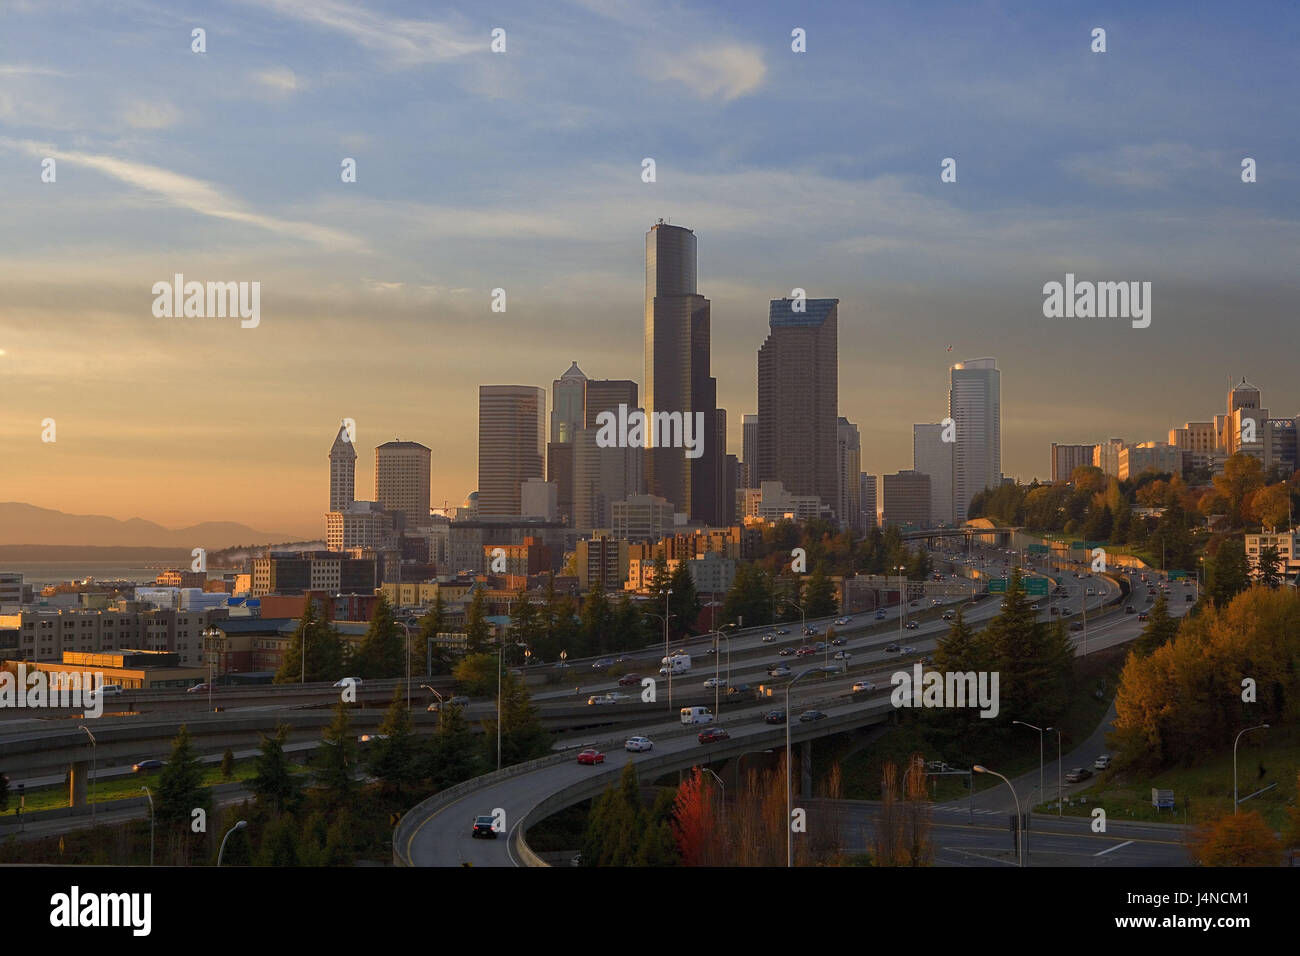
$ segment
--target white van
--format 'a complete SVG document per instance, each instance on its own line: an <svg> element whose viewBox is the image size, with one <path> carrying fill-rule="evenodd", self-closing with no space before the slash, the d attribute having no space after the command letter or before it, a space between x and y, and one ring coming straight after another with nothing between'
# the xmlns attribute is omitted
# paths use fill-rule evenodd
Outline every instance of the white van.
<svg viewBox="0 0 1300 956"><path fill-rule="evenodd" d="M701 706L694 706L681 708L681 723L686 725L693 724L710 723L714 721L714 716L709 708Z"/></svg>
<svg viewBox="0 0 1300 956"><path fill-rule="evenodd" d="M689 671L691 664L691 659L689 655L680 653L660 659L663 666L658 670L661 675L671 674L676 675Z"/></svg>
<svg viewBox="0 0 1300 956"><path fill-rule="evenodd" d="M121 684L112 683L103 685L99 688L98 693L103 696L116 696L124 694L124 690Z"/></svg>

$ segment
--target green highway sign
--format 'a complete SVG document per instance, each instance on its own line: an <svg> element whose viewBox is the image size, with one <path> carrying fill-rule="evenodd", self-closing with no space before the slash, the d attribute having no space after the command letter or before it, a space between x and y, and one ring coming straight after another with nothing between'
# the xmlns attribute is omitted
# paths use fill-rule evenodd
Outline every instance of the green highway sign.
<svg viewBox="0 0 1300 956"><path fill-rule="evenodd" d="M1030 544L1027 549L1029 553L1050 553L1050 548L1046 545L1042 545Z"/></svg>
<svg viewBox="0 0 1300 956"><path fill-rule="evenodd" d="M1046 596L1048 593L1048 579L1044 577L1029 578L1026 582L1026 593L1031 596Z"/></svg>
<svg viewBox="0 0 1300 956"><path fill-rule="evenodd" d="M1171 571L1168 572L1168 576L1170 580L1177 580L1186 578L1189 576L1189 572L1185 571Z"/></svg>
<svg viewBox="0 0 1300 956"><path fill-rule="evenodd" d="M1006 593L1008 584L1008 580L1004 578L989 579L988 586L988 591L990 594L997 593Z"/></svg>
<svg viewBox="0 0 1300 956"><path fill-rule="evenodd" d="M1081 550L1085 548L1085 542L1081 541L1072 541L1070 544L1070 550Z"/></svg>

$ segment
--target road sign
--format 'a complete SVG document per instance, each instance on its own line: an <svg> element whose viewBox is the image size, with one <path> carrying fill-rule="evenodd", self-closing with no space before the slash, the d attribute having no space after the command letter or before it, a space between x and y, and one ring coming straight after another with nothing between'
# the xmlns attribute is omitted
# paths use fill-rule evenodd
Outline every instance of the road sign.
<svg viewBox="0 0 1300 956"><path fill-rule="evenodd" d="M1172 570L1167 573L1170 580L1178 580L1187 578L1189 576L1189 572L1185 571L1176 571Z"/></svg>
<svg viewBox="0 0 1300 956"><path fill-rule="evenodd" d="M1086 544L1082 541L1072 541L1069 546L1071 550L1081 550L1085 549Z"/></svg>
<svg viewBox="0 0 1300 956"><path fill-rule="evenodd" d="M1006 578L993 578L988 580L988 591L990 594L997 593L1007 593L1008 582Z"/></svg>
<svg viewBox="0 0 1300 956"><path fill-rule="evenodd" d="M1046 545L1030 544L1027 549L1029 553L1043 554L1050 552L1050 548Z"/></svg>
<svg viewBox="0 0 1300 956"><path fill-rule="evenodd" d="M1026 593L1031 596L1046 596L1048 593L1048 579L1044 577L1033 577L1026 580Z"/></svg>
<svg viewBox="0 0 1300 956"><path fill-rule="evenodd" d="M1175 807L1174 792L1172 789L1165 789L1151 788L1152 800L1152 806L1158 809Z"/></svg>

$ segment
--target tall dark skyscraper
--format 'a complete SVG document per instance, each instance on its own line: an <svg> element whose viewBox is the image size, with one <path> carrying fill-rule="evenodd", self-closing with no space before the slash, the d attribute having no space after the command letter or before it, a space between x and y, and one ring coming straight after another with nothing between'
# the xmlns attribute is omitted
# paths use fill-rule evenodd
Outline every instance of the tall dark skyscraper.
<svg viewBox="0 0 1300 956"><path fill-rule="evenodd" d="M788 493L803 496L817 495L825 505L839 509L840 475L838 444L838 299L805 299L803 311L795 311L795 299L770 300L769 318L770 334L758 352L758 475L750 481L780 480Z"/></svg>
<svg viewBox="0 0 1300 956"><path fill-rule="evenodd" d="M677 413L694 428L697 413L702 413L703 434L693 436L702 442L700 456L691 459L681 447L646 447L645 483L649 493L663 497L691 519L719 525L725 516L722 504L725 435L717 434L716 381L710 374L710 302L696 292L696 238L691 230L660 221L646 233L645 339L645 409L648 416Z"/></svg>

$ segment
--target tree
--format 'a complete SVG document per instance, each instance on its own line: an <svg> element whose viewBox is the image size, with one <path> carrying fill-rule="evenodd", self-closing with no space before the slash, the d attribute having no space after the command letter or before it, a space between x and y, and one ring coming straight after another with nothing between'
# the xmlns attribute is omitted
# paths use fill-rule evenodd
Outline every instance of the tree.
<svg viewBox="0 0 1300 956"><path fill-rule="evenodd" d="M1226 504L1229 526L1238 528L1243 524L1244 510L1248 497L1261 488L1265 482L1262 463L1253 456L1239 452L1229 457L1224 463L1223 473L1212 478L1215 491Z"/></svg>
<svg viewBox="0 0 1300 956"><path fill-rule="evenodd" d="M712 866L721 863L720 829L717 819L717 802L711 777L706 779L702 771L696 766L679 786L675 803L673 828L682 864L686 866Z"/></svg>
<svg viewBox="0 0 1300 956"><path fill-rule="evenodd" d="M300 794L298 782L290 771L289 764L284 748L290 729L287 724L279 724L273 735L261 734L261 751L255 759L256 773L247 786L255 796L259 807L267 809L274 815L295 810Z"/></svg>
<svg viewBox="0 0 1300 956"><path fill-rule="evenodd" d="M808 618L826 617L837 613L838 609L834 596L834 586L826 574L824 564L819 563L808 580L805 594L804 607L805 613Z"/></svg>
<svg viewBox="0 0 1300 956"><path fill-rule="evenodd" d="M645 619L641 612L631 599L630 595L625 590L614 609L611 629L613 636L610 650L623 650L644 646L648 641Z"/></svg>
<svg viewBox="0 0 1300 956"><path fill-rule="evenodd" d="M613 623L613 614L604 591L595 587L588 595L582 607L579 635L580 643L574 650L574 656L602 652L608 649L608 633Z"/></svg>
<svg viewBox="0 0 1300 956"><path fill-rule="evenodd" d="M530 601L525 588L521 588L510 608L511 625L509 633L511 640L523 644L532 645L540 634L543 621L539 608Z"/></svg>
<svg viewBox="0 0 1300 956"><path fill-rule="evenodd" d="M1231 866L1278 866L1282 859L1282 846L1271 829L1257 811L1247 811L1235 814L1228 813L1198 828L1189 839L1189 847L1199 865L1220 867Z"/></svg>
<svg viewBox="0 0 1300 956"><path fill-rule="evenodd" d="M508 766L545 755L550 752L551 736L541 724L539 710L532 703L524 681L511 673L506 673L503 678L500 704L501 724L501 766ZM491 749L495 764L497 722L495 716L484 722L486 744Z"/></svg>
<svg viewBox="0 0 1300 956"><path fill-rule="evenodd" d="M446 604L439 589L433 605L419 621L418 646L413 647L413 653L420 662L431 654L431 674L444 674L450 672L452 662L449 650L437 640L438 635L446 630ZM417 661L413 661L413 671L419 673L421 668L414 667Z"/></svg>
<svg viewBox="0 0 1300 956"><path fill-rule="evenodd" d="M633 865L640 867L664 867L677 865L680 861L672 825L675 796L673 790L660 790L654 804L646 814L646 828Z"/></svg>
<svg viewBox="0 0 1300 956"><path fill-rule="evenodd" d="M498 659L495 654L480 652L465 655L455 666L452 673L459 686L470 696L481 696L495 692L497 684Z"/></svg>
<svg viewBox="0 0 1300 956"><path fill-rule="evenodd" d="M382 591L378 596L367 633L361 641L353 667L361 679L384 679L398 677L405 673L406 659L405 638L402 630L395 620L392 608Z"/></svg>
<svg viewBox="0 0 1300 956"><path fill-rule="evenodd" d="M262 841L257 860L257 865L272 867L290 867L299 865L297 823L290 815L284 815L271 820L263 830Z"/></svg>
<svg viewBox="0 0 1300 956"><path fill-rule="evenodd" d="M759 626L772 623L772 592L768 576L757 565L745 562L737 567L735 579L725 598L722 616L726 621L735 621L743 618L750 626Z"/></svg>
<svg viewBox="0 0 1300 956"><path fill-rule="evenodd" d="M427 760L424 776L429 778L435 790L441 790L471 778L479 773L480 762L478 745L465 720L461 707L448 704L440 708L438 729L432 738L426 750Z"/></svg>
<svg viewBox="0 0 1300 956"><path fill-rule="evenodd" d="M1217 604L1225 606L1238 594L1244 591L1249 586L1250 576L1250 566L1245 554L1243 542L1236 537L1221 542L1217 551L1207 564L1207 589L1212 600Z"/></svg>
<svg viewBox="0 0 1300 956"><path fill-rule="evenodd" d="M1258 490L1251 496L1248 512L1252 521L1264 528L1288 527L1291 511L1290 488L1285 482L1279 482Z"/></svg>
<svg viewBox="0 0 1300 956"><path fill-rule="evenodd" d="M1160 593L1148 614L1148 620L1134 646L1134 652L1141 656L1148 656L1157 648L1164 645L1178 633L1179 620L1169 614L1166 594Z"/></svg>
<svg viewBox="0 0 1300 956"><path fill-rule="evenodd" d="M188 826L192 818L192 811L197 808L210 809L210 793L203 785L203 771L197 754L193 748L187 726L183 724L173 742L172 751L161 772L156 790L155 820L164 826Z"/></svg>
<svg viewBox="0 0 1300 956"><path fill-rule="evenodd" d="M240 819L247 820L252 816L248 803L229 807L222 813L219 825L214 832L213 862L215 863L219 854L223 866L247 866L253 863L253 851L248 827L236 829L236 825ZM224 855L221 852L221 840L225 841Z"/></svg>
<svg viewBox="0 0 1300 956"><path fill-rule="evenodd" d="M1039 622L1022 589L1020 571L1013 571L1006 596L1006 609L993 619L983 635L991 654L989 669L999 673L1001 710L998 720L1010 720L1012 714L1027 722L1038 724L1050 722L1060 715L1068 702L1073 676L1073 652L1063 625Z"/></svg>
<svg viewBox="0 0 1300 956"><path fill-rule="evenodd" d="M472 654L480 652L490 638L490 630L487 620L487 614L486 591L485 587L476 584L473 590L473 595L466 616L467 651Z"/></svg>
<svg viewBox="0 0 1300 956"><path fill-rule="evenodd" d="M336 704L334 720L322 732L322 747L318 749L314 778L315 783L325 791L327 804L337 807L350 807L355 801L359 788L354 776L357 763L357 743L354 737L347 705L341 700Z"/></svg>
<svg viewBox="0 0 1300 956"><path fill-rule="evenodd" d="M304 679L308 681L333 681L343 676L346 654L341 636L318 611L315 601L305 600L304 609L289 645L282 656L280 666L273 679L275 683L297 683ZM304 637L307 643L305 679L303 673L303 647Z"/></svg>
<svg viewBox="0 0 1300 956"><path fill-rule="evenodd" d="M1281 582L1281 558L1277 546L1262 547L1257 558L1256 577L1260 584L1270 588L1277 588Z"/></svg>
<svg viewBox="0 0 1300 956"><path fill-rule="evenodd" d="M235 761L232 749L228 747L224 750L220 768L220 772L223 779L229 780L233 775L235 767Z"/></svg>
<svg viewBox="0 0 1300 956"><path fill-rule="evenodd" d="M393 697L384 719L379 726L376 739L369 743L365 764L369 773L380 780L385 790L400 793L403 789L412 785L420 778L422 769L418 766L416 746L410 712L407 707L403 687L399 684L394 690Z"/></svg>
<svg viewBox="0 0 1300 956"><path fill-rule="evenodd" d="M8 808L9 778L2 772L0 772L0 812L5 812Z"/></svg>
<svg viewBox="0 0 1300 956"><path fill-rule="evenodd" d="M668 579L670 588L673 592L669 599L670 614L676 616L670 620L670 630L676 639L693 632L693 628L701 610L701 606L687 561L681 560Z"/></svg>

